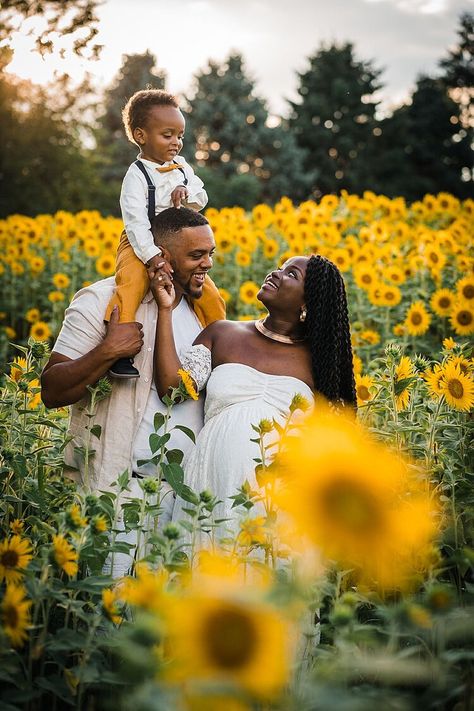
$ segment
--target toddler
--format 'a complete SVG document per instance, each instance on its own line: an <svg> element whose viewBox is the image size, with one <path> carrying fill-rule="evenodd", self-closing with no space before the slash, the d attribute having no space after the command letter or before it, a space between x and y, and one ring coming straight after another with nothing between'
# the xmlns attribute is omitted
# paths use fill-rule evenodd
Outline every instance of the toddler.
<svg viewBox="0 0 474 711"><path fill-rule="evenodd" d="M123 120L127 137L140 148L139 157L129 168L123 180L120 202L125 229L122 234L117 253L116 272L116 291L105 314L108 322L113 306L118 305L121 322L133 322L139 305L149 288L148 270L152 273L163 261L159 247L155 245L151 230L151 222L155 215L170 207L180 208L182 204L196 210L204 209L208 199L203 183L186 162L179 154L183 145L185 122L175 97L163 90L143 90L135 93L128 101L123 111ZM216 320L225 318L224 304L213 282L206 276L202 295L195 309L198 317L204 326ZM109 372L111 376L119 378L132 378L140 376L131 359L121 358L112 367Z"/></svg>

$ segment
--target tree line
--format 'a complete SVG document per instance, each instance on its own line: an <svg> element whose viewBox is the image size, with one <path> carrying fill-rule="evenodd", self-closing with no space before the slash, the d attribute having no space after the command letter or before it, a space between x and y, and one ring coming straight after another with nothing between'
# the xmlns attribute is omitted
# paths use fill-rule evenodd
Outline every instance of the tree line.
<svg viewBox="0 0 474 711"><path fill-rule="evenodd" d="M274 202L284 194L297 201L346 190L361 194L365 189L413 201L425 194L447 191L463 199L473 194L473 172L474 14L464 13L460 16L457 45L439 60L437 76L419 76L408 101L383 118L378 111L377 92L382 88L381 73L372 61L358 59L351 43L323 45L308 59L307 69L298 75L298 99L288 103L287 117L271 117L264 98L258 96L241 54L233 53L222 63L213 62L195 75L193 96L183 97L187 126L183 153L204 180L213 207L240 205L247 208L258 202ZM66 76L47 89L17 78L6 71L12 52L6 47L0 49L0 216L18 212L29 215L59 210L99 209L104 214L119 214L118 198L123 175L138 150L125 139L120 113L129 96L139 88L167 88L165 75L150 52L124 56L120 71L99 99L86 81L77 89Z"/></svg>

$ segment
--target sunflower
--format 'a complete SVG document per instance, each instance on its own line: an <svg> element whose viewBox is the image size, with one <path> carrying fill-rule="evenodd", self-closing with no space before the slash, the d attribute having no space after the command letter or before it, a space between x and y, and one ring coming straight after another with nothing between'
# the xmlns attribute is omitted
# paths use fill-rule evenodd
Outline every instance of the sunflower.
<svg viewBox="0 0 474 711"><path fill-rule="evenodd" d="M250 265L252 260L250 254L247 252L240 250L236 252L235 257L235 261L236 265L243 267L246 267Z"/></svg>
<svg viewBox="0 0 474 711"><path fill-rule="evenodd" d="M226 289L224 288L219 288L218 290L220 295L226 304L227 304L231 301L232 297L231 293Z"/></svg>
<svg viewBox="0 0 474 711"><path fill-rule="evenodd" d="M265 543L267 533L264 527L266 520L264 516L259 516L252 518L249 517L241 520L239 523L240 531L237 539L239 544L245 547L249 547L253 545Z"/></svg>
<svg viewBox="0 0 474 711"><path fill-rule="evenodd" d="M78 554L66 539L61 535L53 535L53 558L57 565L70 577L76 574L78 570Z"/></svg>
<svg viewBox="0 0 474 711"><path fill-rule="evenodd" d="M83 517L81 509L78 504L72 504L67 512L67 520L70 527L74 529L82 528L87 525L87 518Z"/></svg>
<svg viewBox="0 0 474 711"><path fill-rule="evenodd" d="M18 383L22 376L27 370L27 360L20 356L16 356L13 361L10 369L9 378L14 382Z"/></svg>
<svg viewBox="0 0 474 711"><path fill-rule="evenodd" d="M166 671L169 679L228 684L260 697L270 696L282 689L288 680L293 646L293 637L290 626L279 610L266 603L243 597L241 583L230 584L226 579L222 587L216 579L214 591L196 589L196 585L186 594L169 601L163 610L168 634L168 647L172 652L172 657Z"/></svg>
<svg viewBox="0 0 474 711"><path fill-rule="evenodd" d="M444 369L444 375L441 384L442 392L448 405L460 411L469 411L474 404L474 383L471 377L463 373L458 364L448 362Z"/></svg>
<svg viewBox="0 0 474 711"><path fill-rule="evenodd" d="M354 353L353 354L353 370L355 375L360 374L361 374L363 369L363 365L362 361L360 357Z"/></svg>
<svg viewBox="0 0 474 711"><path fill-rule="evenodd" d="M7 339L11 340L15 338L16 336L16 330L9 326L6 326L4 329Z"/></svg>
<svg viewBox="0 0 474 711"><path fill-rule="evenodd" d="M9 527L12 532L17 535L21 535L23 533L24 529L24 522L19 519L14 519L14 520L10 522Z"/></svg>
<svg viewBox="0 0 474 711"><path fill-rule="evenodd" d="M371 345L377 345L380 341L380 334L374 330L368 329L360 332L360 339Z"/></svg>
<svg viewBox="0 0 474 711"><path fill-rule="evenodd" d="M397 285L402 284L406 281L406 276L403 269L397 266L391 266L383 269L383 277L389 281Z"/></svg>
<svg viewBox="0 0 474 711"><path fill-rule="evenodd" d="M431 308L438 316L443 317L449 316L456 299L455 293L446 288L436 290L431 298L430 303Z"/></svg>
<svg viewBox="0 0 474 711"><path fill-rule="evenodd" d="M112 275L115 271L115 266L116 262L114 256L110 254L106 253L100 257L96 260L95 265L96 270L99 275L106 277Z"/></svg>
<svg viewBox="0 0 474 711"><path fill-rule="evenodd" d="M252 217L257 226L263 229L269 226L273 222L274 216L272 209L268 206L264 204L257 204L252 210Z"/></svg>
<svg viewBox="0 0 474 711"><path fill-rule="evenodd" d="M29 609L32 603L26 599L26 591L22 586L8 585L5 592L1 605L1 619L4 631L9 638L14 647L21 647L23 643L27 638L27 631L30 621Z"/></svg>
<svg viewBox="0 0 474 711"><path fill-rule="evenodd" d="M108 619L112 621L115 624L119 624L122 620L119 609L117 605L117 591L107 588L102 590L102 604L103 610Z"/></svg>
<svg viewBox="0 0 474 711"><path fill-rule="evenodd" d="M458 295L461 300L470 301L474 301L474 277L466 276L458 281L456 284L456 287Z"/></svg>
<svg viewBox="0 0 474 711"><path fill-rule="evenodd" d="M29 322L30 323L34 323L40 319L40 312L38 308L31 308L26 312L25 316L25 320Z"/></svg>
<svg viewBox="0 0 474 711"><path fill-rule="evenodd" d="M298 529L310 539L326 558L353 569L360 580L383 588L404 585L414 573L415 555L426 548L435 532L434 522L430 514L432 507L429 497L409 474L409 467L403 459L369 438L360 428L348 419L326 412L322 407L306 424L300 437L289 440L283 452L281 460L286 486L279 491L277 498L280 507L291 515Z"/></svg>
<svg viewBox="0 0 474 711"><path fill-rule="evenodd" d="M55 290L48 293L48 300L52 303L57 303L63 301L64 301L65 297L64 293L58 290Z"/></svg>
<svg viewBox="0 0 474 711"><path fill-rule="evenodd" d="M405 324L401 323L399 323L394 325L392 331L395 336L399 337L403 337L406 333L406 328Z"/></svg>
<svg viewBox="0 0 474 711"><path fill-rule="evenodd" d="M69 276L63 273L55 273L52 278L52 282L57 289L63 289L68 287L70 283L70 279Z"/></svg>
<svg viewBox="0 0 474 711"><path fill-rule="evenodd" d="M30 337L37 341L44 341L50 338L51 334L52 336L51 331L47 323L42 321L38 321L32 325L30 331Z"/></svg>
<svg viewBox="0 0 474 711"><path fill-rule="evenodd" d="M388 285L382 284L380 287L380 298L382 306L392 307L400 303L402 297L400 289L394 285Z"/></svg>
<svg viewBox="0 0 474 711"><path fill-rule="evenodd" d="M353 271L356 284L361 288L366 290L370 288L377 280L376 272L374 267L370 265L358 264Z"/></svg>
<svg viewBox="0 0 474 711"><path fill-rule="evenodd" d="M341 272L345 272L349 270L351 265L351 258L348 250L343 248L339 248L334 250L331 254L331 260L338 268Z"/></svg>
<svg viewBox="0 0 474 711"><path fill-rule="evenodd" d="M412 303L407 312L405 320L405 324L409 335L414 336L424 335L428 329L431 322L431 318L422 301L417 301Z"/></svg>
<svg viewBox="0 0 474 711"><path fill-rule="evenodd" d="M120 599L129 604L150 612L160 612L163 607L164 601L167 595L166 591L169 575L167 569L162 569L155 571L150 569L146 563L137 563L135 568L136 578L126 577L120 587Z"/></svg>
<svg viewBox="0 0 474 711"><path fill-rule="evenodd" d="M452 337L446 337L448 338L444 338L442 344L444 349L447 350L452 350L456 348L457 344Z"/></svg>
<svg viewBox="0 0 474 711"><path fill-rule="evenodd" d="M398 411L405 410L408 406L410 395L410 391L413 381L411 379L415 377L414 368L413 364L409 357L403 355L399 363L396 367L395 372L395 386L396 406Z"/></svg>
<svg viewBox="0 0 474 711"><path fill-rule="evenodd" d="M180 376L181 380L186 396L196 401L199 399L199 395L196 389L194 381L189 372L183 369L178 369L178 375Z"/></svg>
<svg viewBox="0 0 474 711"><path fill-rule="evenodd" d="M23 539L18 535L14 535L9 539L3 540L0 544L0 580L5 579L7 583L17 583L22 579L23 575L22 571L27 567L32 557L32 548L30 543L27 539Z"/></svg>
<svg viewBox="0 0 474 711"><path fill-rule="evenodd" d="M268 259L274 259L279 252L279 245L276 240L271 238L266 238L263 244L263 250L264 256Z"/></svg>
<svg viewBox="0 0 474 711"><path fill-rule="evenodd" d="M355 374L355 383L357 399L357 404L360 406L373 399L375 394L370 390L374 385L374 381L371 376L365 375Z"/></svg>
<svg viewBox="0 0 474 711"><path fill-rule="evenodd" d="M436 398L440 397L443 393L442 385L441 385L444 374L444 369L441 365L437 364L432 369L425 371L422 375L423 379L426 381L429 392L432 397Z"/></svg>
<svg viewBox="0 0 474 711"><path fill-rule="evenodd" d="M441 270L444 266L446 262L446 257L439 247L431 245L426 248L424 255L427 265L430 269Z"/></svg>
<svg viewBox="0 0 474 711"><path fill-rule="evenodd" d="M453 307L450 317L450 323L456 334L462 336L474 333L474 306L469 301L462 301L456 303Z"/></svg>
<svg viewBox="0 0 474 711"><path fill-rule="evenodd" d="M257 295L260 289L260 288L255 282L251 281L245 281L241 286L239 292L239 296L241 301L245 304L252 305L256 303L257 299Z"/></svg>

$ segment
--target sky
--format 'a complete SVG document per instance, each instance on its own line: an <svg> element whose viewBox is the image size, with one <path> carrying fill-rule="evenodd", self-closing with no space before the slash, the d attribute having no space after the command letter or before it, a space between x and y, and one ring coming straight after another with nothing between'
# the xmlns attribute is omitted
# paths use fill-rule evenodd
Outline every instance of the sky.
<svg viewBox="0 0 474 711"><path fill-rule="evenodd" d="M112 81L120 67L123 54L142 53L149 49L157 58L157 66L166 71L168 91L192 97L194 74L206 67L209 59L221 62L235 49L243 54L248 74L256 81L256 93L265 99L271 113L284 116L288 111L287 99L297 99L298 73L307 69L307 58L323 44L352 41L357 60L373 60L375 67L383 70L381 77L384 87L379 94L383 110L388 111L407 99L418 75L436 73L438 61L456 41L460 13L466 10L474 12L474 0L174 0L105 0L98 11L100 21L97 42L104 46L98 62L80 61L67 51L62 61L55 55L44 60L31 51L38 20L34 18L22 25L22 33L14 38L15 55L9 71L42 84L52 79L55 70L65 71L79 81L88 70L97 88L104 87Z"/></svg>

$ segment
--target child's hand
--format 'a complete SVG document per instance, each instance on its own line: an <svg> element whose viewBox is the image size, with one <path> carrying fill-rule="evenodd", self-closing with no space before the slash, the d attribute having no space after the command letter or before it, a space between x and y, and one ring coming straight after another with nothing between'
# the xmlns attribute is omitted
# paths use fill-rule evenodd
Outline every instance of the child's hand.
<svg viewBox="0 0 474 711"><path fill-rule="evenodd" d="M178 209L181 207L182 203L186 202L188 195L188 191L185 186L178 186L171 192L171 200L174 207Z"/></svg>
<svg viewBox="0 0 474 711"><path fill-rule="evenodd" d="M175 289L171 278L167 274L160 270L159 269L151 280L150 278L150 288L157 304L159 309L172 309L175 297Z"/></svg>
<svg viewBox="0 0 474 711"><path fill-rule="evenodd" d="M162 255L155 255L145 265L147 269L149 279L151 280L155 276L156 272L162 269L164 272L170 276L173 274L173 270L170 264L166 261Z"/></svg>

